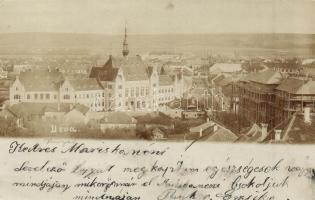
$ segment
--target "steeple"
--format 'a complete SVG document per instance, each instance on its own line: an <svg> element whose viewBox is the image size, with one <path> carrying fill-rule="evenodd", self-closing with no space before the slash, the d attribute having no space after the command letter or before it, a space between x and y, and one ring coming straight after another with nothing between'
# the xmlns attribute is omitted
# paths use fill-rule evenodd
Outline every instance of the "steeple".
<svg viewBox="0 0 315 200"><path fill-rule="evenodd" d="M125 24L125 32L123 44L123 49L122 53L125 58L129 53L127 39L127 28Z"/></svg>

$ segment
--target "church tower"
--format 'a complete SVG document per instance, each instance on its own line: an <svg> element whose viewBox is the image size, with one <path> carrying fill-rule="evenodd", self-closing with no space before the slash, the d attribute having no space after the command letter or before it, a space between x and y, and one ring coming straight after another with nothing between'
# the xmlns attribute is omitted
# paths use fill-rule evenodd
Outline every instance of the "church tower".
<svg viewBox="0 0 315 200"><path fill-rule="evenodd" d="M122 53L125 58L129 53L127 39L127 29L125 24L125 32L123 44L123 49Z"/></svg>

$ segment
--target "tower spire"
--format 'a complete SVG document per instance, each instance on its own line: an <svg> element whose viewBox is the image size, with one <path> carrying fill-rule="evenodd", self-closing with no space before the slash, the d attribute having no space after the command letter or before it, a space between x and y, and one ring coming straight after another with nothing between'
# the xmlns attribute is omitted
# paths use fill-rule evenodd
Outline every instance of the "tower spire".
<svg viewBox="0 0 315 200"><path fill-rule="evenodd" d="M129 53L128 45L127 40L127 27L125 23L125 32L123 44L123 49L122 53L125 58Z"/></svg>

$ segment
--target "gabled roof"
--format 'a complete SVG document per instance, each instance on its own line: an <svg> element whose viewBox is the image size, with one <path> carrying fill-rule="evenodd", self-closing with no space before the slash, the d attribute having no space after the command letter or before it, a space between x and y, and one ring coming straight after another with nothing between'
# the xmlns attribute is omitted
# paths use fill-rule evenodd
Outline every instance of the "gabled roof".
<svg viewBox="0 0 315 200"><path fill-rule="evenodd" d="M102 88L101 86L95 78L86 78L82 79L70 79L68 80L71 86L77 91L94 90L102 90Z"/></svg>
<svg viewBox="0 0 315 200"><path fill-rule="evenodd" d="M78 104L74 105L72 109L71 108L71 112L73 110L75 110L85 115L89 110L89 107L86 106L81 104Z"/></svg>
<svg viewBox="0 0 315 200"><path fill-rule="evenodd" d="M56 71L42 70L33 70L35 71L31 71L21 72L18 78L22 84L23 84L26 91L57 91L64 78L61 72Z"/></svg>
<svg viewBox="0 0 315 200"><path fill-rule="evenodd" d="M102 123L108 124L106 123L113 124L135 124L136 122L136 120L134 118L123 112L107 112L101 120L101 124Z"/></svg>
<svg viewBox="0 0 315 200"><path fill-rule="evenodd" d="M235 142L238 138L238 136L231 131L225 128L220 127L220 128L211 135L208 137L207 141L222 142Z"/></svg>
<svg viewBox="0 0 315 200"><path fill-rule="evenodd" d="M171 77L168 75L159 75L159 85L163 86L172 85L173 85L174 82L173 81L172 77Z"/></svg>
<svg viewBox="0 0 315 200"><path fill-rule="evenodd" d="M132 57L116 57L110 56L109 60L107 61L103 67L94 67L91 69L90 76L92 78L97 78L102 81L111 81L115 80L116 77L118 72L118 69L121 68L124 76L127 81L132 81L145 80L149 79L149 72L147 64L142 60L140 56Z"/></svg>
<svg viewBox="0 0 315 200"><path fill-rule="evenodd" d="M211 120L210 122L207 122L195 127L192 127L188 130L192 133L196 133L200 132L201 128L202 130L203 131L209 128L214 126L214 124Z"/></svg>
<svg viewBox="0 0 315 200"><path fill-rule="evenodd" d="M293 78L290 78L283 80L279 86L275 88L278 90L287 92L292 94L296 94L299 90L305 83L305 81L303 80Z"/></svg>
<svg viewBox="0 0 315 200"><path fill-rule="evenodd" d="M252 74L249 79L251 81L264 84L280 84L283 78L283 76L279 72L269 69L268 69L264 71L259 73Z"/></svg>

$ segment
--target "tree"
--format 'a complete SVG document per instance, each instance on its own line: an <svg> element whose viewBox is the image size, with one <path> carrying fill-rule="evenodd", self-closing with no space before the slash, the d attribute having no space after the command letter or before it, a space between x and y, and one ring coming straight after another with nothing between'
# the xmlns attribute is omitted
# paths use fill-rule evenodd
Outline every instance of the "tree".
<svg viewBox="0 0 315 200"><path fill-rule="evenodd" d="M8 118L0 117L0 136L8 137L17 136L18 132L18 128L15 119L11 117Z"/></svg>

